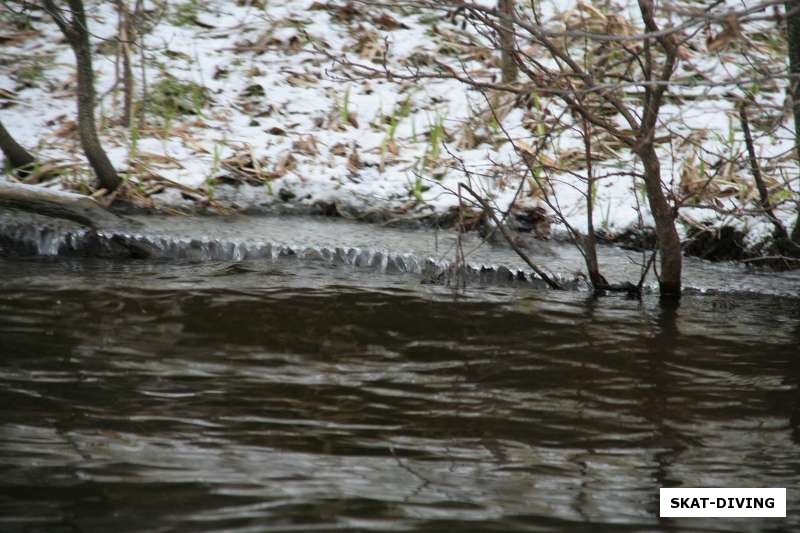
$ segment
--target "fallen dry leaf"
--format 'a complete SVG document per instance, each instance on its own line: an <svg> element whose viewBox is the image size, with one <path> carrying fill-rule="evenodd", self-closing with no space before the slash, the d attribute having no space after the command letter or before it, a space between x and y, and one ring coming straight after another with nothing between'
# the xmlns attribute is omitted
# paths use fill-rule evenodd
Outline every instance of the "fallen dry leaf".
<svg viewBox="0 0 800 533"><path fill-rule="evenodd" d="M289 151L280 158L276 164L272 173L271 172L271 177L276 178L282 177L288 173L296 168L297 164L296 159Z"/></svg>

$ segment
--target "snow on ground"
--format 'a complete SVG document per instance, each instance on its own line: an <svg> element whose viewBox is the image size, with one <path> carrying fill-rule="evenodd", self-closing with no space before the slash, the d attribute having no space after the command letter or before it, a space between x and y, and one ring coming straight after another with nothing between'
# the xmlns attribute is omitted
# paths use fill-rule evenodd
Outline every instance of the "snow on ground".
<svg viewBox="0 0 800 533"><path fill-rule="evenodd" d="M144 35L144 68L137 48L133 58L138 92L146 80L149 115L144 127L127 130L119 126L122 105L117 74L117 15L112 2L89 1L102 141L112 160L145 197L162 206L252 207L333 205L355 214L391 209L399 215L416 216L445 212L457 205L456 186L467 178L458 160L469 170L469 178L503 210L513 201L524 172L513 146L505 140L502 128L523 147L537 143L536 120L564 112L555 100L542 100L538 107L510 106L500 128L489 123L484 96L454 80L393 81L352 79L328 57L346 54L351 60L381 68L379 57L388 46L388 66L401 71L410 63L467 61L472 72L497 71L497 57L478 54L475 33L421 11L332 0L208 1L145 2L153 29ZM74 56L44 12L33 12L31 30L14 29L7 8L0 6L0 27L6 59L0 62L0 112L6 128L41 159L57 159L77 166L48 187L84 190L90 176L80 151L74 124ZM732 100L725 96L731 87L710 84L676 90L684 100L665 105L661 128L670 140L659 146L665 185L678 196L712 173L707 167L727 157L737 162L720 171L698 206L682 210L690 220L728 222L750 230L753 242L770 230L762 217L734 217L720 212L745 206L755 198ZM625 150L609 144L594 169L600 180L595 202L595 227L617 234L640 222L651 223L640 185L629 173L640 171L642 166ZM780 216L789 224L798 188L791 122L782 109L786 86L779 80L763 85L757 101L776 109L774 116L752 117L774 122L757 135L759 156L770 162L765 171L777 191L785 190ZM710 82L751 75L738 58L764 65L783 62L775 22L765 21L746 39L745 52L708 54L696 47L687 49L678 74ZM564 129L546 146L552 192L570 224L581 232L587 228L580 134ZM540 2L543 20L552 28L563 28L588 12L572 1ZM178 80L181 93L159 108L159 90L164 80ZM542 193L528 183L517 203L543 207ZM460 42L460 56L447 56L444 50L450 42ZM201 92L193 95L185 82L195 83ZM617 11L635 13L629 4ZM564 230L555 219L552 228Z"/></svg>

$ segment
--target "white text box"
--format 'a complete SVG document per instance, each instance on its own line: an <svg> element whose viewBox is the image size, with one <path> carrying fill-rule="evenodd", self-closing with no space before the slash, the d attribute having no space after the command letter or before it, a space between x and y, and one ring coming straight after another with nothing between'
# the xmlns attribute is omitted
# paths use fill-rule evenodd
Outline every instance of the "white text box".
<svg viewBox="0 0 800 533"><path fill-rule="evenodd" d="M786 517L786 488L660 488L660 517Z"/></svg>

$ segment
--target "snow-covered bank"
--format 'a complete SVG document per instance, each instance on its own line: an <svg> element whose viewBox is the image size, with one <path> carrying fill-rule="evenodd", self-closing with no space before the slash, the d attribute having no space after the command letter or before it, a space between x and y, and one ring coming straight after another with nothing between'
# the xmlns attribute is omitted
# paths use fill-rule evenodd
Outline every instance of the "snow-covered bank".
<svg viewBox="0 0 800 533"><path fill-rule="evenodd" d="M133 131L118 126L122 103L118 80L117 15L113 3L90 1L103 143L116 167L128 175L131 193L140 203L165 207L274 208L287 205L364 215L377 212L407 219L447 213L459 204L455 192L467 169L473 182L503 210L515 199L525 168L505 132L520 146L534 146L542 123L564 110L556 102L542 98L532 102L497 99L501 125L487 111L486 97L453 80L426 79L422 81L352 80L329 57L347 55L351 60L380 66L384 51L393 70L439 62L466 67L473 76L487 76L498 69L498 58L483 47L486 41L467 27L422 10L330 0L208 1L187 0L180 2L147 2L149 31L143 34L144 50L134 55L137 90L147 87L147 122ZM746 215L758 199L748 169L729 86L715 87L710 81L750 76L749 64L775 69L784 63L784 43L773 21L754 24L738 48L723 49L711 55L702 47L686 47L677 78L709 81L679 92L662 116L665 140L660 146L665 186L677 196L697 195L682 211L684 229L709 221L742 229L749 245L756 245L772 228L763 215ZM45 186L87 192L91 176L80 153L74 122L74 58L53 24L43 12L33 12L30 28L20 29L6 10L2 19L5 61L0 66L0 106L4 125L41 159L60 159L69 170ZM783 103L786 84L777 78L758 89L759 109L770 112L754 118L757 146L781 220L792 223L798 189L798 174L793 152L793 131ZM642 169L630 152L599 137L595 170L600 181L594 202L595 226L608 235L652 222L635 174ZM544 150L552 192L570 225L583 232L587 227L580 134L565 128ZM565 28L598 16L583 4L560 0L540 5L545 25ZM551 215L538 188L531 181L516 200L521 212ZM563 232L563 225L553 217L536 222L538 233ZM608 4L606 13L625 13L629 6Z"/></svg>

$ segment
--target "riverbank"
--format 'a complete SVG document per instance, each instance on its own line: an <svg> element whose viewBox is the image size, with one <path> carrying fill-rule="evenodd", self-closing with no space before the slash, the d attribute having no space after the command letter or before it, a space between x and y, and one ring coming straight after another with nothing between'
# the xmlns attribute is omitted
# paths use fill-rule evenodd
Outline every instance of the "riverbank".
<svg viewBox="0 0 800 533"><path fill-rule="evenodd" d="M111 2L90 2L102 141L114 165L126 176L126 188L112 199L93 189L91 174L80 152L75 124L73 56L53 23L36 10L23 23L4 10L1 25L8 60L0 64L0 103L4 125L41 159L61 171L39 186L94 195L102 202L127 203L139 211L312 213L371 221L450 227L458 220L458 183L468 180L499 208L508 212L512 228L542 238L565 239L567 223L580 232L587 229L583 179L585 164L576 132L564 129L545 149L540 161L548 176L548 191L526 180L518 149L532 146L540 124L564 110L548 99L524 102L469 90L457 80L427 79L422 83L352 78L332 57L401 69L438 62L484 74L498 67L498 58L475 33L453 21L406 7L367 7L360 3L302 0L285 1L148 2L141 49L133 57L143 118L131 128L122 128L117 15ZM759 197L748 171L743 140L737 126L735 101L726 96L725 87L705 86L679 96L694 102L689 109L671 101L664 116L665 140L659 147L666 189L683 201L678 228L692 253L714 259L745 259L768 253L772 226L755 208ZM641 165L630 153L598 137L594 165L599 181L593 204L597 233L607 241L647 244L652 223L636 173ZM783 101L786 85L777 79L760 86L756 100L763 114L753 119L754 141L778 218L791 227L798 191L797 165L792 152L793 131ZM771 20L745 28L745 42L708 57L705 50L688 48L679 69L679 78L719 79L748 73L748 62L778 71L785 59L785 44ZM541 5L543 21L552 28L595 23L582 4L560 1ZM487 225L474 208L466 215L467 226L477 229ZM547 193L558 199L564 220L558 219L544 201ZM707 253L720 247L717 237L735 236L726 253Z"/></svg>
<svg viewBox="0 0 800 533"><path fill-rule="evenodd" d="M230 275L279 267L291 271L295 269L318 269L328 276L362 279L375 286L412 283L445 287L515 287L521 290L542 290L548 287L512 249L501 242L483 242L483 238L475 232L463 236L464 262L460 263L457 256L458 238L456 231L419 227L402 227L362 223L350 220L286 214L279 216L201 216L127 215L115 226L94 230L72 221L48 219L39 215L0 210L0 256L8 265L37 256L45 263L109 261L121 269L136 268L159 270L159 265L182 265L230 271ZM739 262L712 263L688 257L685 262L684 294L800 296L800 272L755 272ZM569 291L583 292L589 289L583 274L583 258L572 244L529 238L522 244L527 255ZM614 284L639 281L644 254L615 246L599 245L598 254L607 279ZM646 295L657 290L656 280L651 272L642 286Z"/></svg>

